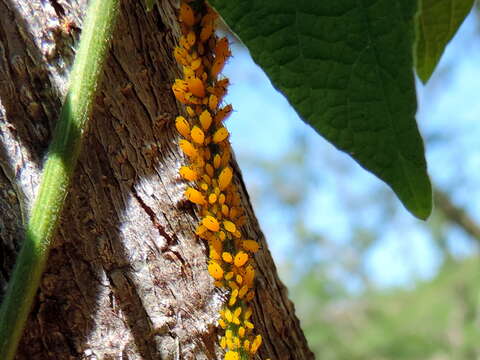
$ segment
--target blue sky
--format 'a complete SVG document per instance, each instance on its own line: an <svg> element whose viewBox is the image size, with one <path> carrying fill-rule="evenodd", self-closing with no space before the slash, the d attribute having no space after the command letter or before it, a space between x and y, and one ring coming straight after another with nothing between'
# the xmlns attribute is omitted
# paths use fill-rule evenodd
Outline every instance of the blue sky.
<svg viewBox="0 0 480 360"><path fill-rule="evenodd" d="M266 179L248 162L248 158L278 160L295 146L295 135L305 136L310 147L316 152L308 158L307 166L314 170L314 176L304 179L306 191L310 192L311 204L302 214L308 226L339 243L347 241L356 221L375 227L383 218L383 208L375 204L375 199L369 198L365 210L353 215L345 206L342 197L345 192L359 201L376 193L389 191L385 185L361 168L352 160L324 140L299 119L284 97L273 88L263 71L253 63L247 51L233 39L233 55L224 72L232 82L227 100L233 104L235 110L227 124L231 132L231 139L247 186L252 194L265 185ZM442 189L450 191L455 201L480 220L480 208L473 199L480 199L480 187L476 186L480 164L480 104L478 100L480 72L480 46L478 40L478 21L471 15L465 22L454 40L448 47L437 70L426 87L418 83L419 110L417 117L422 134L427 140L427 158L431 177ZM398 201L394 200L394 221L383 225L381 241L368 254L366 262L367 269L377 286L409 285L414 278L428 279L435 274L440 260L428 232L423 224L412 217ZM295 248L295 237L285 219L289 214L285 208L267 199L253 196L253 204L275 260L280 269ZM459 230L453 229L448 235L448 244L458 256L468 256L474 250L470 240ZM321 256L323 249L319 246L311 256ZM281 272L286 279L290 275L285 271Z"/></svg>

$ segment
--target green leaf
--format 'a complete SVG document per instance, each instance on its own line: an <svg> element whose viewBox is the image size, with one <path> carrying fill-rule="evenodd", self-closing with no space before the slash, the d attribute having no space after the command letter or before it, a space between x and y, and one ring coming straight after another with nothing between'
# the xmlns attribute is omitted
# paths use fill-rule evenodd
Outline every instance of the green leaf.
<svg viewBox="0 0 480 360"><path fill-rule="evenodd" d="M282 92L304 120L338 148L350 154L359 164L379 177L392 188L409 211L424 220L430 215L432 204L431 185L427 174L423 143L415 121L416 101L413 67L414 15L416 11L416 0L338 0L334 1L320 0L209 0L232 29L248 47L254 60L263 68L276 88Z"/></svg>
<svg viewBox="0 0 480 360"><path fill-rule="evenodd" d="M419 77L424 84L428 81L441 57L447 44L453 37L469 12L474 4L474 0L421 0L420 8L416 19L417 23L417 40L415 50L416 69Z"/></svg>

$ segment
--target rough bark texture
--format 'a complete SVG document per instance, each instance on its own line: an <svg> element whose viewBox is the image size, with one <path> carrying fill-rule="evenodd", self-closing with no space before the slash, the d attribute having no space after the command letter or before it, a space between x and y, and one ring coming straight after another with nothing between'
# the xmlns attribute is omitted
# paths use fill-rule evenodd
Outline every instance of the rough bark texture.
<svg viewBox="0 0 480 360"><path fill-rule="evenodd" d="M183 200L184 183L177 177L177 169L183 161L177 147L177 135L172 129L172 120L180 109L170 91L170 84L180 70L170 55L179 33L175 23L175 5L173 0L162 1L151 13L146 14L142 0L122 1L121 16L98 94L92 120L84 141L84 146L46 271L20 346L17 359L214 359L222 357L217 342L216 319L224 295L214 288L206 267L207 253L206 244L194 237L193 231L198 219L194 208ZM40 169L66 89L68 75L86 6L86 0L0 0L0 290L3 295L23 234L23 226L39 180ZM251 208L238 168L236 180L240 186L249 221L244 231L252 238L259 239L264 249L256 257L258 272L254 322L265 339L259 358L284 359L312 359L284 286L280 281L263 236Z"/></svg>

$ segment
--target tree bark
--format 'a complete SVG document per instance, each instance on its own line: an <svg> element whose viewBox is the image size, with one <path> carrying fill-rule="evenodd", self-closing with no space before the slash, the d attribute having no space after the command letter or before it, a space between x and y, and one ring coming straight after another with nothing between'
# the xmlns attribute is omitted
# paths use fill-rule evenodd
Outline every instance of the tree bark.
<svg viewBox="0 0 480 360"><path fill-rule="evenodd" d="M180 71L172 56L172 49L179 35L175 17L175 0L162 0L150 14L145 12L143 0L125 0L97 96L89 130L85 134L83 148L45 273L18 351L17 359L218 359L222 353L218 346L216 320L225 295L214 287L206 266L208 255L206 244L193 235L198 220L196 209L183 199L184 184L177 175L178 167L185 162L177 147L178 137L172 126L174 117L181 111L170 90L171 84ZM86 0L0 0L0 296L4 293L23 235L23 228L38 184L42 164L67 87L68 76L86 7ZM240 173L236 167L236 177L248 218L244 231L249 238L258 239L263 249L256 255L257 273L253 323L265 339L258 356L263 359L313 359L285 289L279 279L265 240L254 215Z"/></svg>

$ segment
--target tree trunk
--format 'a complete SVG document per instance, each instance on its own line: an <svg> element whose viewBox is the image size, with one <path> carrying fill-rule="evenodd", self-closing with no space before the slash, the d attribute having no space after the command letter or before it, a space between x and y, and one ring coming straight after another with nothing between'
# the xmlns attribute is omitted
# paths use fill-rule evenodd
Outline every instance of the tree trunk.
<svg viewBox="0 0 480 360"><path fill-rule="evenodd" d="M195 207L183 200L184 182L179 179L177 170L184 161L177 147L178 137L172 126L174 117L181 111L170 90L171 83L180 72L171 52L180 32L175 23L175 0L159 1L159 6L147 14L142 0L125 0L96 100L90 127L84 138L83 148L45 273L18 351L17 359L218 359L222 353L218 345L216 323L224 295L214 287L206 267L208 256L206 244L193 235L198 219ZM87 0L0 0L0 289L3 296L23 235L23 227L39 181L41 167L66 90L68 76L86 7ZM256 256L257 275L253 322L264 341L258 356L263 359L312 359L285 288L278 278L274 264L250 204L240 173L236 167L236 181L241 191L248 222L244 230L249 238L258 239L263 248Z"/></svg>

